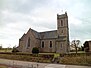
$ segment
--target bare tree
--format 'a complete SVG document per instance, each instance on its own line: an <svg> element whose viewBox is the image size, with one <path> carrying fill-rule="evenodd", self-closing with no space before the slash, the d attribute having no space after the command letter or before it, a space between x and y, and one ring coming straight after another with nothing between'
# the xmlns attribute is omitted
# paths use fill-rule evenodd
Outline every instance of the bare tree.
<svg viewBox="0 0 91 68"><path fill-rule="evenodd" d="M80 40L74 40L70 43L73 45L74 45L76 52L77 55L77 49L80 43Z"/></svg>

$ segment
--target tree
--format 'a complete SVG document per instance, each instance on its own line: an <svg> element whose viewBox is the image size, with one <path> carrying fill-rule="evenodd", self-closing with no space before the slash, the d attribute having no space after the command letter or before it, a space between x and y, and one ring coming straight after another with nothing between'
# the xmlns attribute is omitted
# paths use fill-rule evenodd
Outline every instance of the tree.
<svg viewBox="0 0 91 68"><path fill-rule="evenodd" d="M80 40L74 40L70 43L73 45L74 45L76 53L77 55L77 50L79 43L80 45Z"/></svg>
<svg viewBox="0 0 91 68"><path fill-rule="evenodd" d="M34 54L38 54L39 53L39 49L36 47L35 46L32 50L33 55Z"/></svg>

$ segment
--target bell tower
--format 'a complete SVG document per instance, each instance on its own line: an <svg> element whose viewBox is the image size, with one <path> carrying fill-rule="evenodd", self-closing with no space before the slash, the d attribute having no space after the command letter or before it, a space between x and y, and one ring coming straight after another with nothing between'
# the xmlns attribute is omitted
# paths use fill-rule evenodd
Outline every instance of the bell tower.
<svg viewBox="0 0 91 68"><path fill-rule="evenodd" d="M59 37L62 36L68 36L69 32L68 25L68 19L67 12L64 13L66 14L58 15L57 13L57 32Z"/></svg>
<svg viewBox="0 0 91 68"><path fill-rule="evenodd" d="M68 19L67 12L64 13L66 14L60 14L62 15L57 14L57 34L58 38L57 43L57 52L62 52L62 51L66 53L69 52L69 32L68 23Z"/></svg>

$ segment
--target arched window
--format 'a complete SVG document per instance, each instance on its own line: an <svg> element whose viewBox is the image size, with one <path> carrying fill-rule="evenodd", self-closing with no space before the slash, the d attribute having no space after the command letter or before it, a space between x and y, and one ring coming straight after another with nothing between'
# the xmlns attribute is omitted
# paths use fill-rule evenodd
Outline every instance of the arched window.
<svg viewBox="0 0 91 68"><path fill-rule="evenodd" d="M50 48L52 48L52 41L50 41Z"/></svg>
<svg viewBox="0 0 91 68"><path fill-rule="evenodd" d="M27 47L30 47L30 38L29 36L28 41Z"/></svg>
<svg viewBox="0 0 91 68"><path fill-rule="evenodd" d="M42 48L44 48L44 41L42 41Z"/></svg>
<svg viewBox="0 0 91 68"><path fill-rule="evenodd" d="M63 20L61 20L61 26L63 26Z"/></svg>

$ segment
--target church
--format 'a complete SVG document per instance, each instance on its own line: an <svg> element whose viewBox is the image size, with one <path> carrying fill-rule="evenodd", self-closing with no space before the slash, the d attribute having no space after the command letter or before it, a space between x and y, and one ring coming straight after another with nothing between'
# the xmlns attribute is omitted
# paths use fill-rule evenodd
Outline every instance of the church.
<svg viewBox="0 0 91 68"><path fill-rule="evenodd" d="M60 15L58 13L57 16L57 30L49 31L42 32L38 32L33 29L30 28L26 34L22 34L24 35L19 39L19 46L16 48L21 52L27 52L32 53L32 49L35 47L37 47L38 48L40 53L68 53L69 51L69 33L68 20L68 16L66 11L65 13Z"/></svg>

